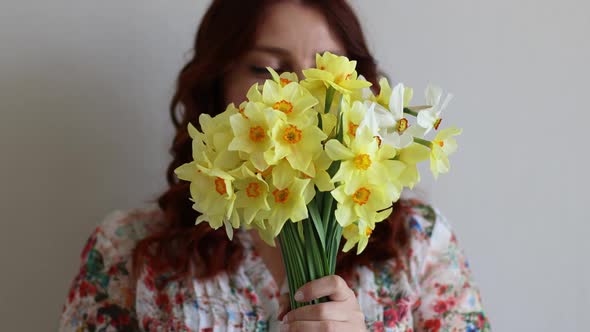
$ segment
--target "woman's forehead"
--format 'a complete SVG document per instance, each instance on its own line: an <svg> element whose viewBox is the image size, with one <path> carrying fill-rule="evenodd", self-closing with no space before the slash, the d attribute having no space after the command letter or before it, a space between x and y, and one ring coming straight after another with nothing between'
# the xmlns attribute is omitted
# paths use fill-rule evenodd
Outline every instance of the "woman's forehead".
<svg viewBox="0 0 590 332"><path fill-rule="evenodd" d="M342 44L330 28L323 14L313 7L288 2L286 3L279 3L270 7L257 30L257 37L255 41L254 50L284 56L312 57L317 53L328 51L336 53L344 53Z"/></svg>

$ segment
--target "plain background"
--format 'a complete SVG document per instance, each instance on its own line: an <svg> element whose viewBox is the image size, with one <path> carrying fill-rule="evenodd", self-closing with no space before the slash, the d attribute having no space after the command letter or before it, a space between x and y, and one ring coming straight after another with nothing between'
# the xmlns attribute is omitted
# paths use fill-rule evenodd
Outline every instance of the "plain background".
<svg viewBox="0 0 590 332"><path fill-rule="evenodd" d="M580 0L410 1L356 1L352 2L357 7L371 45L382 69L396 82L402 81L416 89L416 102L422 101L422 91L429 80L456 94L444 121L464 128L459 152L452 157L452 172L434 183L427 173L422 189L450 220L470 261L495 331L587 331L590 324L590 252L589 165L590 87L589 83L590 37L589 2ZM167 150L173 136L167 109L177 72L188 58L194 34L208 1L185 0L103 1L0 1L0 267L0 319L3 331L54 331L70 282L78 268L80 250L95 225L111 210L143 206L165 188L164 170L169 160Z"/></svg>

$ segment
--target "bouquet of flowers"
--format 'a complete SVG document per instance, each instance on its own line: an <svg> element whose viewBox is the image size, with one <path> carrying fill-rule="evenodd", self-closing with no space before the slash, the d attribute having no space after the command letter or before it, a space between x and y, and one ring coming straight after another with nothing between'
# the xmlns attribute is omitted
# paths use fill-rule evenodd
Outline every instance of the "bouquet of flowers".
<svg viewBox="0 0 590 332"><path fill-rule="evenodd" d="M370 88L371 84L355 72L356 62L328 52L316 55L316 67L302 71L305 77L301 82L295 73L277 73L269 67L272 78L250 88L243 103L237 106L230 104L224 112L214 117L202 113L199 118L199 129L189 123L188 131L192 139L193 161L177 168L175 172L179 179L189 181L193 208L200 213L195 223L207 222L214 230L224 226L230 239L237 228L255 229L263 240L273 247L278 240L286 270L293 309L303 305L293 300L294 291L311 280L335 273L336 258L342 236L346 241L342 251L348 251L356 246L357 255L364 250L376 224L389 216L404 187L412 188L420 179L416 163L430 159L430 169L435 177L450 170L448 156L456 150L455 136L461 133L461 129L449 128L438 131L442 113L453 96L449 94L443 100L441 88L430 85L425 90L425 105L410 107L413 91L401 83L392 88L385 77L380 80L379 94L375 95ZM433 131L438 132L430 141L425 137Z"/></svg>

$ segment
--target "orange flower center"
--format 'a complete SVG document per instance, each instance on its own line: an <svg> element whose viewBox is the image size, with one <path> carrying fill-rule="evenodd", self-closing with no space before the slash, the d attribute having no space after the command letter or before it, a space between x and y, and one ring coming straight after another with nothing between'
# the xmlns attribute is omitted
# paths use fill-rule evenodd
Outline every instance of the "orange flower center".
<svg viewBox="0 0 590 332"><path fill-rule="evenodd" d="M286 142L290 144L295 144L302 140L302 131L298 129L295 125L290 125L284 130L283 135L283 140Z"/></svg>
<svg viewBox="0 0 590 332"><path fill-rule="evenodd" d="M289 190L290 189L286 188L282 190L276 189L272 192L273 195L276 203L284 203L288 200L289 196Z"/></svg>
<svg viewBox="0 0 590 332"><path fill-rule="evenodd" d="M272 170L272 166L269 166L267 169L263 170L258 170L258 173L262 175L264 177L266 177L271 174Z"/></svg>
<svg viewBox="0 0 590 332"><path fill-rule="evenodd" d="M251 127L249 131L249 138L254 142L259 142L263 140L266 136L264 129L260 126L255 126L257 127Z"/></svg>
<svg viewBox="0 0 590 332"><path fill-rule="evenodd" d="M434 143L439 145L441 148L444 147L444 141L434 141Z"/></svg>
<svg viewBox="0 0 590 332"><path fill-rule="evenodd" d="M359 125L357 125L351 122L349 122L348 127L348 134L354 137L356 136L356 132Z"/></svg>
<svg viewBox="0 0 590 332"><path fill-rule="evenodd" d="M398 123L398 127L397 129L399 133L403 133L408 127L408 120L404 118L401 118Z"/></svg>
<svg viewBox="0 0 590 332"><path fill-rule="evenodd" d="M371 193L371 191L364 187L362 187L355 191L355 192L352 196L352 200L356 203L360 205L363 205L367 203L370 197Z"/></svg>
<svg viewBox="0 0 590 332"><path fill-rule="evenodd" d="M343 74L337 77L335 81L337 83L339 83L346 80L350 79L352 75L353 74L349 73L347 74Z"/></svg>
<svg viewBox="0 0 590 332"><path fill-rule="evenodd" d="M252 182L247 186L246 191L247 196L253 198L258 197L260 194L260 184L256 182Z"/></svg>
<svg viewBox="0 0 590 332"><path fill-rule="evenodd" d="M371 166L372 162L369 155L367 154L358 154L353 160L354 164L357 169L366 170Z"/></svg>
<svg viewBox="0 0 590 332"><path fill-rule="evenodd" d="M282 87L283 87L287 85L292 82L291 80L284 78L280 78L280 83Z"/></svg>
<svg viewBox="0 0 590 332"><path fill-rule="evenodd" d="M273 106L274 110L278 110L286 114L288 114L292 112L293 110L293 104L285 100L280 100L282 101L276 102Z"/></svg>
<svg viewBox="0 0 590 332"><path fill-rule="evenodd" d="M378 136L374 136L374 137L378 143L378 147L380 147L382 144L382 139Z"/></svg>
<svg viewBox="0 0 590 332"><path fill-rule="evenodd" d="M215 184L216 191L221 195L225 195L227 192L225 182L223 178L217 177L214 182Z"/></svg>
<svg viewBox="0 0 590 332"><path fill-rule="evenodd" d="M436 120L434 124L434 129L437 130L438 130L439 127L441 122L442 122L442 119L440 118Z"/></svg>
<svg viewBox="0 0 590 332"><path fill-rule="evenodd" d="M245 115L244 110L245 112L245 108L241 107L243 108L239 108L238 112L246 119L247 119L249 118Z"/></svg>
<svg viewBox="0 0 590 332"><path fill-rule="evenodd" d="M367 227L365 233L365 234L367 237L371 235L372 233L372 229L371 229Z"/></svg>
<svg viewBox="0 0 590 332"><path fill-rule="evenodd" d="M313 179L313 177L303 172L300 172L300 176L304 179Z"/></svg>

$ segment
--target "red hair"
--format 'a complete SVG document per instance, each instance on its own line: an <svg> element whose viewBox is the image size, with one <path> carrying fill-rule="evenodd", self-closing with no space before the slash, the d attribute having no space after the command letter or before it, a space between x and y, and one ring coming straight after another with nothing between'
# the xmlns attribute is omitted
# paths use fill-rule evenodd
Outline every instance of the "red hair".
<svg viewBox="0 0 590 332"><path fill-rule="evenodd" d="M165 223L162 229L139 242L133 253L134 269L137 274L143 263L149 262L151 268L158 273L171 273L172 278L191 276L201 279L210 278L223 271L233 272L242 261L243 247L237 238L230 242L223 228L214 231L205 223L194 226L198 213L191 208L188 182L179 181L173 173L176 168L192 160L191 141L187 131L187 123L198 125L198 116L203 113L215 115L224 110L223 82L224 74L233 61L246 53L255 42L256 30L264 15L264 9L278 2L275 0L214 0L203 18L194 42L194 56L182 69L177 80L177 87L169 108L176 133L170 152L173 158L167 169L167 180L170 187L158 198L158 204L164 213ZM338 254L337 273L345 278L349 277L355 265L366 265L394 258L400 264L401 257L409 242L409 232L403 219L407 209L401 202L394 204L393 213L385 222L378 223L365 251L357 256L354 251ZM343 0L303 0L299 3L315 7L324 15L328 23L345 48L348 57L357 61L357 71L377 87L377 65L368 49L359 21L351 7Z"/></svg>

